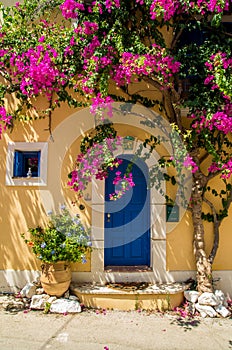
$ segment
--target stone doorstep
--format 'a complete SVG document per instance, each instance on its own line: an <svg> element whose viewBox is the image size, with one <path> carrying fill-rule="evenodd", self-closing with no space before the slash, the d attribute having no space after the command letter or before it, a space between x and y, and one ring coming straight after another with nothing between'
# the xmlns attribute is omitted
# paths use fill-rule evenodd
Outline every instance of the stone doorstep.
<svg viewBox="0 0 232 350"><path fill-rule="evenodd" d="M127 291L110 288L106 286L89 284L88 282L83 284L72 284L70 288L71 292L79 298L80 302L84 304L87 307L102 309L109 309L127 311L138 309L159 311L172 310L183 303L184 299L184 290L188 289L188 285L180 283L173 283L149 285L146 289L140 290Z"/></svg>
<svg viewBox="0 0 232 350"><path fill-rule="evenodd" d="M152 294L163 295L161 294L169 295L178 293L183 292L189 288L190 284L182 283L175 282L175 283L152 284L147 287L143 289L132 290L128 291L123 289L116 289L109 287L105 285L86 283L72 283L70 287L71 292L78 292L84 294L100 294L98 295L111 294L119 295L128 294L137 294L135 295L142 294L140 295L147 294Z"/></svg>
<svg viewBox="0 0 232 350"><path fill-rule="evenodd" d="M104 270L106 273L111 272L125 272L129 273L140 272L148 272L152 271L152 268L145 265L140 265L136 266L106 266Z"/></svg>

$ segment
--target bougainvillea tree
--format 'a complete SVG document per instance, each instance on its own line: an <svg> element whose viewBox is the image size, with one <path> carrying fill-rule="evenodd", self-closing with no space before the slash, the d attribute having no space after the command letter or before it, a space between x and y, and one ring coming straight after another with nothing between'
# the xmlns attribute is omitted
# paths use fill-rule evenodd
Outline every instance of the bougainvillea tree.
<svg viewBox="0 0 232 350"><path fill-rule="evenodd" d="M2 7L2 24L0 34L0 110L1 132L8 127L13 127L14 123L24 119L45 117L49 117L49 129L52 133L51 122L52 112L64 102L73 107L90 105L92 114L107 108L109 118L112 111L111 107L112 101L125 100L158 110L178 133L188 153L183 160L183 165L192 169L192 194L188 209L192 211L194 251L196 262L198 288L200 292L212 290L212 266L218 246L220 226L223 218L227 216L232 197L231 175L232 171L231 133L232 129L232 64L231 51L232 43L231 24L227 23L231 10L231 0L64 0L41 1L28 0L11 7ZM72 174L70 184L76 191L81 191L80 173L89 182L89 167L93 170L96 177L103 178L105 169L97 166L96 158L94 163L86 161L92 157L90 148L86 148L87 158L80 154L78 161L80 172L76 169ZM210 255L206 254L204 238L204 219L214 222L214 241ZM114 139L108 134L103 145L98 143L96 136L89 144L100 155L107 149L112 149L120 139ZM141 92L134 93L130 86L135 82L144 82L154 94L154 99L149 93L149 99ZM178 166L179 159L175 153L170 159L160 159L161 166ZM117 161L106 151L100 162L117 167ZM35 101L40 95L47 99L47 104L42 111L37 109ZM221 190L216 190L212 185L212 180L217 177L221 183ZM17 102L13 105L4 103L11 96ZM133 181L128 173L124 179L132 187ZM181 115L181 108L187 109L187 116ZM215 207L214 196L220 201ZM208 212L202 210L205 201ZM117 87L117 94L110 87ZM117 181L122 177L119 173Z"/></svg>

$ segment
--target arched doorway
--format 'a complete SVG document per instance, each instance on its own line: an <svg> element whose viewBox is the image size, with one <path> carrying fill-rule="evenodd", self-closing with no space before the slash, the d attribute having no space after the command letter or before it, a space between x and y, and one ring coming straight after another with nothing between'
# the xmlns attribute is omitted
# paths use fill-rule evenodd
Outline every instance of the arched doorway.
<svg viewBox="0 0 232 350"><path fill-rule="evenodd" d="M128 154L124 154L119 156L123 161L117 169L111 171L105 182L105 202L104 247L104 266L136 266L141 265L150 266L150 193L147 182L148 178L148 168L145 162L138 159L133 163L132 170L133 180L136 185L125 193L121 198L114 201L109 201L109 194L113 194L118 187L112 184L118 170L123 176L133 156Z"/></svg>

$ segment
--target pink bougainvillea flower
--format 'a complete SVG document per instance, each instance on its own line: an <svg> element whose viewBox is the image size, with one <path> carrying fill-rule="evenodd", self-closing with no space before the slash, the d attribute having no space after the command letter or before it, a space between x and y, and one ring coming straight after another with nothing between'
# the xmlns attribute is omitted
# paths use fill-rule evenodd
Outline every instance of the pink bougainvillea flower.
<svg viewBox="0 0 232 350"><path fill-rule="evenodd" d="M66 19L74 19L78 17L78 10L83 11L85 10L84 4L80 2L78 2L74 0L65 0L63 4L60 7L62 14Z"/></svg>

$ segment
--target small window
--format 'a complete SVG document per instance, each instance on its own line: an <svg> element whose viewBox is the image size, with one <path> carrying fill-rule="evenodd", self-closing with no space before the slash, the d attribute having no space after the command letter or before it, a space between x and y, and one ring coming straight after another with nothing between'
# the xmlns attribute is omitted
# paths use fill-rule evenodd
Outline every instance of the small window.
<svg viewBox="0 0 232 350"><path fill-rule="evenodd" d="M29 177L27 178L34 177L39 177L40 175L40 151L34 151L36 152L29 151L25 151L15 150L14 157L14 162L13 177Z"/></svg>
<svg viewBox="0 0 232 350"><path fill-rule="evenodd" d="M6 185L11 186L46 186L47 182L47 168L48 146L48 142L9 142L8 147L6 166Z"/></svg>

